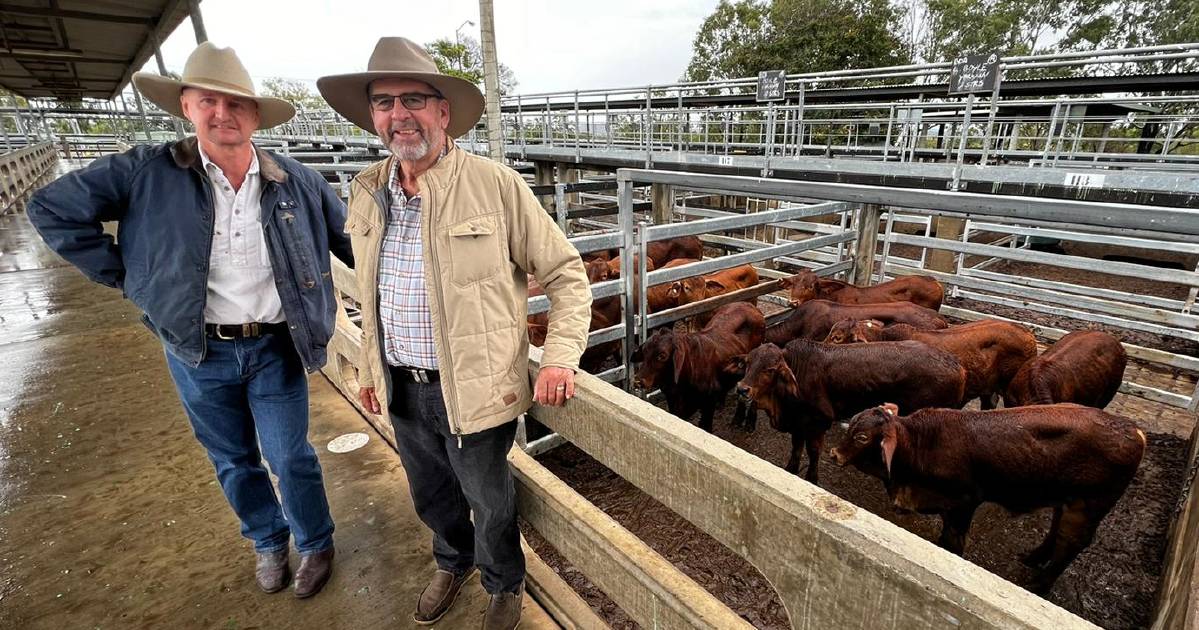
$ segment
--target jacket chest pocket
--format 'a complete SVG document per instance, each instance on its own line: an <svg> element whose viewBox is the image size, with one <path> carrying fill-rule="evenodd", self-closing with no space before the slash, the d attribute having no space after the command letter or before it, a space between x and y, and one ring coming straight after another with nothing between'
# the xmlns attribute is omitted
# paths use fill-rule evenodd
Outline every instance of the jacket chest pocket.
<svg viewBox="0 0 1199 630"><path fill-rule="evenodd" d="M446 241L451 270L451 279L454 284L461 287L494 276L502 269L506 256L496 214L472 218L449 227L446 232L447 236Z"/></svg>
<svg viewBox="0 0 1199 630"><path fill-rule="evenodd" d="M311 234L301 223L302 219L298 214L298 204L293 201L281 201L278 205L277 215L284 242L292 264L292 272L300 289L311 289L319 285L318 278L322 275L319 271Z"/></svg>

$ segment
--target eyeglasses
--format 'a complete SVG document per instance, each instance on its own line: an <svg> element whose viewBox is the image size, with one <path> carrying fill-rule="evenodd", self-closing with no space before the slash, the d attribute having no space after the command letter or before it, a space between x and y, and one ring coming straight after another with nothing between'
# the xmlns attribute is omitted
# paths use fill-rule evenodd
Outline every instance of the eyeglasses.
<svg viewBox="0 0 1199 630"><path fill-rule="evenodd" d="M412 111L424 109L429 98L442 98L440 94L418 93L406 93L398 95L384 94L373 94L369 96L369 100L372 110L380 112L388 112L393 110L395 101L398 99L405 109Z"/></svg>

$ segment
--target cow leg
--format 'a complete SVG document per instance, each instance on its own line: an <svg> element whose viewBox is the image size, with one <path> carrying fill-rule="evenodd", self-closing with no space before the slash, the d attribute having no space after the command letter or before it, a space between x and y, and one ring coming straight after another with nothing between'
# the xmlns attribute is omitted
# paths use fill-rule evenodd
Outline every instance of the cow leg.
<svg viewBox="0 0 1199 630"><path fill-rule="evenodd" d="M999 400L999 394L992 392L991 393L987 393L980 396L980 408L983 410L993 410L997 408Z"/></svg>
<svg viewBox="0 0 1199 630"><path fill-rule="evenodd" d="M755 432L758 413L756 402L750 401L747 406L744 425L746 432L751 433Z"/></svg>
<svg viewBox="0 0 1199 630"><path fill-rule="evenodd" d="M1093 501L1077 500L1065 506L1060 520L1057 540L1051 556L1043 570L1038 571L1028 586L1028 590L1041 595L1048 593L1054 583L1079 553L1089 545L1100 522L1115 503L1109 500Z"/></svg>
<svg viewBox="0 0 1199 630"><path fill-rule="evenodd" d="M1050 558L1058 538L1063 509L1062 505L1056 505L1053 509L1050 529L1044 541L1037 547L1026 554L1021 558L1021 562L1027 566L1035 568L1043 566Z"/></svg>
<svg viewBox="0 0 1199 630"><path fill-rule="evenodd" d="M814 485L818 485L818 467L823 446L824 440L824 434L820 434L815 436L811 436L806 442L806 450L809 462L808 468L805 477L805 479Z"/></svg>
<svg viewBox="0 0 1199 630"><path fill-rule="evenodd" d="M744 427L747 422L746 413L746 401L741 397L736 395L736 407L733 415L731 424L733 428L740 429Z"/></svg>
<svg viewBox="0 0 1199 630"><path fill-rule="evenodd" d="M715 406L711 404L707 404L700 410L700 416L699 427L709 433L713 433L713 423L715 408Z"/></svg>
<svg viewBox="0 0 1199 630"><path fill-rule="evenodd" d="M958 555L962 555L964 550L967 535L977 504L970 504L963 506L956 507L942 514L942 530L938 544L947 550Z"/></svg>
<svg viewBox="0 0 1199 630"><path fill-rule="evenodd" d="M792 441L790 458L784 468L786 472L798 474L800 455L800 451L802 447L804 439L802 434L798 432L793 432L791 436Z"/></svg>

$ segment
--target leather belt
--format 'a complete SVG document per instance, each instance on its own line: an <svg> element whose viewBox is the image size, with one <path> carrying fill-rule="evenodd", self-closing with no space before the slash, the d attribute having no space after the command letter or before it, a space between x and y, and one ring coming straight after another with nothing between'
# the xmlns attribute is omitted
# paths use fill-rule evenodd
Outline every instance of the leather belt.
<svg viewBox="0 0 1199 630"><path fill-rule="evenodd" d="M393 377L396 376L419 383L431 383L440 381L440 375L438 370L431 370L407 366L391 366Z"/></svg>
<svg viewBox="0 0 1199 630"><path fill-rule="evenodd" d="M259 337L265 334L279 334L286 333L288 329L286 322L266 323L253 322L242 324L205 324L204 328L207 336L222 340L232 340L240 338L252 338Z"/></svg>

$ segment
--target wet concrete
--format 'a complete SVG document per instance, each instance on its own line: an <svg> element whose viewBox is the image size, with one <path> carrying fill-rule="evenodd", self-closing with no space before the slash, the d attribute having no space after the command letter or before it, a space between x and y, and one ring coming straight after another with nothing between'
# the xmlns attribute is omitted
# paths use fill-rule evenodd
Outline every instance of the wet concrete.
<svg viewBox="0 0 1199 630"><path fill-rule="evenodd" d="M23 215L0 217L0 463L0 628L334 628L413 627L410 611L434 566L429 554L430 536L414 514L399 459L322 376L311 377L312 417L310 438L320 453L335 522L338 554L333 577L323 592L311 600L297 601L287 592L265 595L254 587L252 546L243 538L200 446L195 442L167 374L161 346L138 321L138 313L114 291L91 283L44 248ZM475 578L438 628L478 628L488 598ZM370 432L370 442L359 450L337 455L324 448L331 438L352 431ZM528 597L522 629L558 627Z"/></svg>

